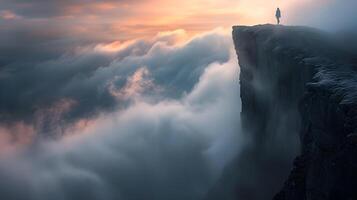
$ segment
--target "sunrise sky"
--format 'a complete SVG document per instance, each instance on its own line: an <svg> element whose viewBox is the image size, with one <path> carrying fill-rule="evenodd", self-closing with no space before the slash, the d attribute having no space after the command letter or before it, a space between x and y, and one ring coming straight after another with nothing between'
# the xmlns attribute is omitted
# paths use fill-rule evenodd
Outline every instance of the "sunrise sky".
<svg viewBox="0 0 357 200"><path fill-rule="evenodd" d="M148 37L154 35L159 32L179 29L183 29L192 34L199 33L219 27L229 28L233 25L240 24L275 23L274 13L277 6L281 7L283 11L283 21L287 22L295 16L301 15L301 13L295 13L294 8L307 5L310 7L321 4L328 4L331 0L275 0L271 1L261 0L192 0L188 1L182 0L137 0L133 1L129 0L109 0L99 1L95 0L57 1L54 0L46 1L3 0L1 4L0 16L4 24L10 28L12 26L28 26L34 29L50 29L52 30L42 31L41 34L58 34L65 35L69 37L81 37L82 39L101 40L126 40L141 37ZM285 11L290 13L285 16Z"/></svg>

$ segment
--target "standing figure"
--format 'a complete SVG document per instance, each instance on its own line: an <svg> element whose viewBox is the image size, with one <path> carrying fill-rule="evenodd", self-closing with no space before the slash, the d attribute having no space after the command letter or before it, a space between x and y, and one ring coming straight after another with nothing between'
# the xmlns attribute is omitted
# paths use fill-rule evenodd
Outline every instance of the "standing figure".
<svg viewBox="0 0 357 200"><path fill-rule="evenodd" d="M276 13L276 15L275 15L277 19L277 24L280 24L281 13L280 8L277 8Z"/></svg>

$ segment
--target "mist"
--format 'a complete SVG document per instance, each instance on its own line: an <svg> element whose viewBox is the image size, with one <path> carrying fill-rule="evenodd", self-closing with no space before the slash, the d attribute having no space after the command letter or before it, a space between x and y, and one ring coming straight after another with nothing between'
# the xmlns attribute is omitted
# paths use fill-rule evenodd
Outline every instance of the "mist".
<svg viewBox="0 0 357 200"><path fill-rule="evenodd" d="M224 30L217 30L187 39L183 30L159 35L151 40L137 40L109 51L107 44L92 46L71 55L61 56L52 60L38 63L30 73L25 74L21 71L12 71L1 80L8 83L31 80L31 84L19 88L24 92L11 94L12 104L20 103L10 112L3 107L2 113L5 120L1 126L2 150L0 161L0 188L1 198L8 199L146 199L201 199L220 176L225 165L231 161L239 152L244 141L240 134L240 106L238 78L239 71L230 36ZM21 106L34 108L35 112L23 110L16 111ZM11 84L1 85L7 91L13 90ZM52 70L56 71L56 77L52 76ZM24 93L30 96L24 101ZM49 75L40 77L36 74Z"/></svg>
<svg viewBox="0 0 357 200"><path fill-rule="evenodd" d="M341 1L335 0L329 0L327 1L318 1L315 3L310 2L300 3L296 3L296 5L292 6L288 9L286 14L287 20L289 24L302 25L306 25L334 32L343 30L352 31L357 31L357 24L356 20L357 15L354 8L357 6L357 2L353 0L345 0Z"/></svg>

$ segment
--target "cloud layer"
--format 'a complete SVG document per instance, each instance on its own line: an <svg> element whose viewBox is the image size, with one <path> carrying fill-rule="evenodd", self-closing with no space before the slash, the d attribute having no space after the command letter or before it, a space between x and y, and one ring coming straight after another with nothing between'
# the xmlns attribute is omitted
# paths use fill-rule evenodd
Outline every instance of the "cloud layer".
<svg viewBox="0 0 357 200"><path fill-rule="evenodd" d="M160 34L151 40L137 40L122 44L117 43L94 45L78 49L72 53L43 61L31 57L31 62L24 62L28 69L13 61L3 71L1 89L5 101L1 102L1 115L5 120L0 131L4 139L3 150L0 159L0 189L1 199L60 199L189 199L198 199L204 195L220 174L223 168L239 151L239 122L240 104L237 78L238 68L230 37L220 30L216 30L185 41L185 33L181 31ZM57 139L44 140L38 138L55 135Z"/></svg>
<svg viewBox="0 0 357 200"><path fill-rule="evenodd" d="M189 92L197 81L206 66L213 62L225 62L229 57L229 47L230 39L214 33L198 37L183 45L172 45L181 37L185 37L183 30L177 32L162 34L150 40L137 40L112 47L113 51L109 52L103 49L103 45L90 46L68 53L56 54L49 59L41 60L42 52L46 52L48 48L42 48L40 52L34 52L29 60L11 59L2 67L0 80L1 94L0 112L3 121L23 120L27 123L33 123L40 117L36 115L52 114L50 107L57 106L67 100L72 101L70 112L63 112L63 119L71 121L97 114L102 111L111 110L118 105L118 99L112 94L113 89L118 90L125 86L128 77L134 74L138 69L145 68L150 72L154 83L161 87L166 96L179 97L184 92ZM120 106L126 102L120 102Z"/></svg>

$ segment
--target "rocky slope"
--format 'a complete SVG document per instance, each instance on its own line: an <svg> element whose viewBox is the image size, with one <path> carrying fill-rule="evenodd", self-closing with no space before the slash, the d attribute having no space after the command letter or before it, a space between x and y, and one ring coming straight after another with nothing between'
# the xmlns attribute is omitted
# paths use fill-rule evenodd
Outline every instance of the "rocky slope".
<svg viewBox="0 0 357 200"><path fill-rule="evenodd" d="M245 133L252 141L231 165L227 167L221 179L208 195L210 199L236 199L243 200L270 199L281 200L357 199L357 166L357 57L354 50L333 36L315 29L304 27L292 27L268 25L261 25L252 27L237 26L233 28L233 39L236 48L240 66L240 78L242 109L242 122Z"/></svg>

